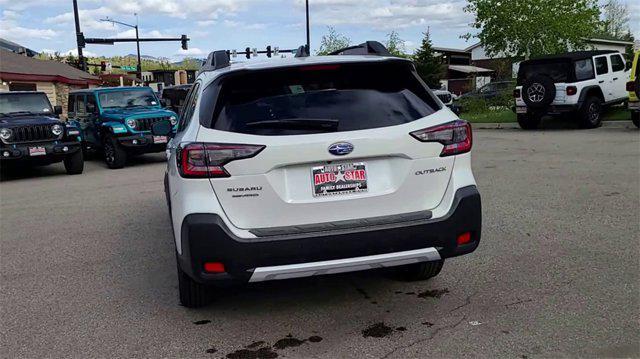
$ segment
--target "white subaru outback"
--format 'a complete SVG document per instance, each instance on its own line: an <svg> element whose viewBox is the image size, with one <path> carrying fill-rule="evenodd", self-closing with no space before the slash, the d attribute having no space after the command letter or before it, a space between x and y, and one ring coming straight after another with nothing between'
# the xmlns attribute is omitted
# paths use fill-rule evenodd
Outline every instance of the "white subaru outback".
<svg viewBox="0 0 640 359"><path fill-rule="evenodd" d="M471 126L445 107L419 78L411 61L390 56L380 44L369 42L360 46L377 55L298 56L291 58L230 64L227 51L216 51L209 56L186 99L175 137L169 142L165 189L176 245L180 300L183 306L196 307L206 304L213 292L212 284L227 282L257 282L396 266L412 279L425 279L439 274L445 259L475 251L481 238L481 201L471 169ZM154 135L170 135L170 122L161 120L152 127Z"/></svg>
<svg viewBox="0 0 640 359"><path fill-rule="evenodd" d="M547 56L521 62L518 72L517 85L514 91L515 109L520 127L524 129L535 129L540 125L542 117L546 115L575 114L581 127L586 128L593 128L601 126L603 107L622 103L628 99L625 85L629 77L628 69L620 52L609 50L597 50L595 51L580 51L563 54Z"/></svg>

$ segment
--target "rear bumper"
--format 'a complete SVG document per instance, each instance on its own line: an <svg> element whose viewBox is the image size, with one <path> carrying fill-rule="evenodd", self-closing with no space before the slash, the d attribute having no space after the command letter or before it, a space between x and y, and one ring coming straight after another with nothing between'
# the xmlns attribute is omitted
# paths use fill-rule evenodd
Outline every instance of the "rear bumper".
<svg viewBox="0 0 640 359"><path fill-rule="evenodd" d="M0 149L0 161L19 161L42 162L48 162L50 163L62 161L68 155L75 153L81 149L80 142L48 141L50 142L41 142L23 143L3 145ZM45 148L46 155L31 156L29 150L30 148L34 148L38 147Z"/></svg>
<svg viewBox="0 0 640 359"><path fill-rule="evenodd" d="M181 226L181 243L182 253L177 257L182 270L195 280L202 283L213 283L227 280L244 282L333 273L382 267L457 256L473 252L479 244L481 236L481 203L480 196L475 186L460 188L456 193L451 210L444 218L415 220L364 227L299 234L267 236L250 239L239 238L232 234L219 216L214 214L191 214L185 217ZM226 273L217 274L205 273L203 269L205 262L223 262ZM457 235L471 231L471 243L457 246Z"/></svg>

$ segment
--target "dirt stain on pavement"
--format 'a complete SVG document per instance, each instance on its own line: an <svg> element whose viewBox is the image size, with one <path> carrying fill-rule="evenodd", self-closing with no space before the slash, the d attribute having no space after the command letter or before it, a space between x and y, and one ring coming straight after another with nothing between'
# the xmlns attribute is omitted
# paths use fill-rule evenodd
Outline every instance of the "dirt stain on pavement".
<svg viewBox="0 0 640 359"><path fill-rule="evenodd" d="M396 330L399 331L406 331L407 329L406 327L400 326L401 327L397 327Z"/></svg>
<svg viewBox="0 0 640 359"><path fill-rule="evenodd" d="M197 320L199 321L194 321L193 324L198 325L202 325L206 324L211 323L211 320Z"/></svg>
<svg viewBox="0 0 640 359"><path fill-rule="evenodd" d="M266 343L263 341L257 341L248 345L246 348L251 349L258 348L264 346Z"/></svg>
<svg viewBox="0 0 640 359"><path fill-rule="evenodd" d="M312 336L308 338L309 342L315 343L319 342L323 340L323 338L319 336Z"/></svg>
<svg viewBox="0 0 640 359"><path fill-rule="evenodd" d="M431 327L435 324L428 321L426 321L421 324L424 325L428 327Z"/></svg>
<svg viewBox="0 0 640 359"><path fill-rule="evenodd" d="M289 337L278 340L273 346L275 349L280 350L290 347L296 347L301 345L307 341L305 340L301 340L296 338L290 337Z"/></svg>
<svg viewBox="0 0 640 359"><path fill-rule="evenodd" d="M243 349L227 354L225 358L232 359L273 359L278 357L278 354L271 349L271 347L265 347L255 350Z"/></svg>
<svg viewBox="0 0 640 359"><path fill-rule="evenodd" d="M418 295L419 298L440 298L445 294L449 293L449 291L446 287L445 289L441 289L427 290L420 293Z"/></svg>
<svg viewBox="0 0 640 359"><path fill-rule="evenodd" d="M380 323L376 323L365 329L362 332L363 337L368 338L366 337L382 338L388 336L393 332L393 328L386 325L382 322L378 322Z"/></svg>
<svg viewBox="0 0 640 359"><path fill-rule="evenodd" d="M210 348L206 350L206 353L211 354L216 353L217 351L217 349L215 348Z"/></svg>

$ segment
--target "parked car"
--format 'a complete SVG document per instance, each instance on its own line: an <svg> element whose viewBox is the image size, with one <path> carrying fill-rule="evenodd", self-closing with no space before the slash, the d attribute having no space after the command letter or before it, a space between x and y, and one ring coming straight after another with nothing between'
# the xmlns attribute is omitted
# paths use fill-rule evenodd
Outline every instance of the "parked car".
<svg viewBox="0 0 640 359"><path fill-rule="evenodd" d="M445 106L451 109L454 113L458 114L460 113L458 104L454 104L454 102L455 96L450 92L445 89L442 88L438 89L432 89L433 93L440 99Z"/></svg>
<svg viewBox="0 0 640 359"><path fill-rule="evenodd" d="M445 108L419 79L411 60L394 57L379 43L369 42L360 45L371 56L341 55L342 51L337 55L308 57L300 49L296 58L230 64L226 50L210 54L188 96L175 135L169 145L165 192L175 239L180 300L187 307L203 306L215 290L210 286L224 281L256 282L389 267L396 267L411 279L425 279L438 275L446 259L475 251L481 238L481 203L471 167L472 127ZM160 120L151 127L155 136L171 136L172 123Z"/></svg>
<svg viewBox="0 0 640 359"><path fill-rule="evenodd" d="M627 82L627 89L629 97L628 106L631 113L631 118L633 123L636 127L640 127L640 66L639 62L640 56L640 51L636 51L634 54L629 82Z"/></svg>
<svg viewBox="0 0 640 359"><path fill-rule="evenodd" d="M176 113L162 108L159 100L149 87L116 87L112 88L97 88L74 91L69 94L68 111L70 120L79 127L82 133L82 143L85 151L97 151L103 153L105 161L109 168L122 168L125 164L128 157L145 153L160 152L165 151L168 137L164 136L153 136L150 131L151 124L165 119L176 125L177 121Z"/></svg>
<svg viewBox="0 0 640 359"><path fill-rule="evenodd" d="M163 105L167 108L173 111L177 114L180 114L182 108L187 95L191 87L191 83L186 85L179 85L167 87L163 88L160 94L160 99L164 102Z"/></svg>
<svg viewBox="0 0 640 359"><path fill-rule="evenodd" d="M596 51L582 51L543 57L522 62L519 68L516 87L514 91L515 107L519 124L524 129L533 129L538 127L543 116L567 113L575 114L582 128L593 128L601 126L603 107L622 103L628 99L628 94L624 87L629 75L623 57L618 51L602 50Z"/></svg>
<svg viewBox="0 0 640 359"><path fill-rule="evenodd" d="M46 165L63 161L67 174L82 174L84 168L83 155L81 150L80 133L79 129L69 124L66 124L57 117L63 112L60 106L52 107L49 100L44 92L30 91L22 92L0 92L0 159L2 166L14 164L25 164Z"/></svg>
<svg viewBox="0 0 640 359"><path fill-rule="evenodd" d="M463 94L459 98L460 100L469 99L478 99L485 100L490 102L506 95L510 95L516 82L510 81L496 81L486 84L479 88Z"/></svg>

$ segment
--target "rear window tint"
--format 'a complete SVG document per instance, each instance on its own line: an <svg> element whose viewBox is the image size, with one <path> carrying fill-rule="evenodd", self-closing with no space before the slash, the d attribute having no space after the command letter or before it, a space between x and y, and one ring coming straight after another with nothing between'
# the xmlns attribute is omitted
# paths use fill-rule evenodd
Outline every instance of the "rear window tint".
<svg viewBox="0 0 640 359"><path fill-rule="evenodd" d="M403 61L387 63L334 64L241 72L221 79L220 91L213 116L213 128L224 131L262 135L287 135L360 130L397 125L410 122L431 114L440 109L436 101L412 70L412 64Z"/></svg>
<svg viewBox="0 0 640 359"><path fill-rule="evenodd" d="M535 75L545 75L550 77L555 82L569 82L571 79L571 66L569 61L561 60L556 61L544 61L522 64L519 68L517 82L518 85L522 85L531 77Z"/></svg>
<svg viewBox="0 0 640 359"><path fill-rule="evenodd" d="M594 74L593 63L591 59L585 59L576 61L574 67L575 67L576 81L582 81L593 78Z"/></svg>

